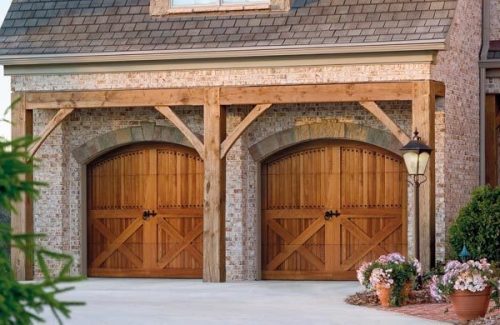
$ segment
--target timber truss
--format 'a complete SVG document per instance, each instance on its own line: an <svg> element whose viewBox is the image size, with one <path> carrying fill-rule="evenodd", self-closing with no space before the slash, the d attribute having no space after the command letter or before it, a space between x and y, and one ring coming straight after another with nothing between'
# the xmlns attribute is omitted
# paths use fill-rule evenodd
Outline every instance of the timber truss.
<svg viewBox="0 0 500 325"><path fill-rule="evenodd" d="M204 205L203 280L211 282L225 282L225 157L232 146L255 120L275 104L318 103L357 102L371 113L404 145L409 139L408 135L378 106L377 101L412 101L412 127L418 129L424 141L433 148L434 142L434 117L436 97L444 97L445 89L443 83L428 80L422 81L336 84L193 88L171 89L138 89L116 90L28 92L14 94L22 99L15 105L13 112L13 138L32 134L32 110L58 110L46 126L38 140L29 150L33 156L55 128L76 109L104 109L126 107L153 107L174 124L189 141L204 161L205 171L204 202L211 202ZM434 161L432 157L427 176L429 180L421 190L421 249L424 265L429 265L432 255L434 232ZM204 131L203 140L196 136L175 112L175 106L183 105L204 106ZM232 132L226 135L225 105L255 105L249 113ZM26 199L17 206L18 216L13 218L13 229L20 232L32 231L32 207ZM29 279L32 268L27 260L18 252L14 250L12 258L19 279Z"/></svg>

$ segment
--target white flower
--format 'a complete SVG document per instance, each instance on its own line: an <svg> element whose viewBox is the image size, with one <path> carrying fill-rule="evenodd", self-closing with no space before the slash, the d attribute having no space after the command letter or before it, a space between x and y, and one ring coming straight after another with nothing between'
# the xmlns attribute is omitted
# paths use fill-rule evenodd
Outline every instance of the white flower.
<svg viewBox="0 0 500 325"><path fill-rule="evenodd" d="M381 286L389 289L394 282L394 280L390 278L390 274L386 273L387 272L380 268L374 268L372 272L369 280L372 288L376 288L377 286Z"/></svg>
<svg viewBox="0 0 500 325"><path fill-rule="evenodd" d="M366 281L364 273L365 273L368 267L372 265L372 263L369 263L365 262L358 268L357 273L357 278L361 285L365 285L365 281Z"/></svg>

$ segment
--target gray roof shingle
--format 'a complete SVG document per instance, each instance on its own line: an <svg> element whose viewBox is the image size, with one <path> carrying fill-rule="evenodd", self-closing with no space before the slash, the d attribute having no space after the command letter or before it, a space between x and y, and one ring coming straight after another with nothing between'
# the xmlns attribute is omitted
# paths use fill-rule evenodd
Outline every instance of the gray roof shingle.
<svg viewBox="0 0 500 325"><path fill-rule="evenodd" d="M292 8L287 12L273 12L245 14L203 15L153 17L149 16L149 0L14 0L0 31L0 55L52 54L69 53L90 53L215 48L296 45L367 43L445 39L452 20L457 0L292 0Z"/></svg>

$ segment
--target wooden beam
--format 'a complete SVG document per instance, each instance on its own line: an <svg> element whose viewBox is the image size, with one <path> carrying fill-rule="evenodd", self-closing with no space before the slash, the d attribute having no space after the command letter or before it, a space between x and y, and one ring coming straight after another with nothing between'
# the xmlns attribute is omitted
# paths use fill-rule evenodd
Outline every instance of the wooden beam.
<svg viewBox="0 0 500 325"><path fill-rule="evenodd" d="M232 146L238 139L242 134L251 124L254 121L261 115L269 109L273 104L259 104L254 107L247 116L246 116L223 142L221 146L221 159L223 159Z"/></svg>
<svg viewBox="0 0 500 325"><path fill-rule="evenodd" d="M445 94L446 90L445 85L443 82L435 81L431 81L431 87L432 87L436 97L445 97Z"/></svg>
<svg viewBox="0 0 500 325"><path fill-rule="evenodd" d="M404 146L410 141L410 137L405 133L403 131L375 102L360 102L360 104L376 117Z"/></svg>
<svg viewBox="0 0 500 325"><path fill-rule="evenodd" d="M219 88L208 88L205 93L204 116L205 162L204 163L205 172L204 179L204 221L203 244L203 280L206 282L225 282L225 195L226 191L225 174L226 163L225 159L221 159L221 145L225 131L226 122L225 115L219 101Z"/></svg>
<svg viewBox="0 0 500 325"><path fill-rule="evenodd" d="M434 263L435 257L435 151L431 155L425 175L428 180L420 186L420 226L420 243L420 258L424 269L428 271ZM435 147L435 93L431 81L422 81L414 83L414 97L412 103L412 125L414 130L417 129L422 141L434 149Z"/></svg>
<svg viewBox="0 0 500 325"><path fill-rule="evenodd" d="M60 107L87 108L104 108L127 107L151 107L163 105L167 105L171 106L178 105L203 105L203 88L185 88L183 89L162 89L120 90L92 91L71 91L49 92L36 92L28 93L26 97L27 105L27 109L56 109Z"/></svg>
<svg viewBox="0 0 500 325"><path fill-rule="evenodd" d="M13 139L21 137L32 136L33 130L33 115L31 111L25 109L25 99L24 94L13 94L12 98L20 98L12 108L12 125L11 134ZM23 194L21 201L14 203L15 212L11 214L11 226L15 234L28 233L33 233L33 212L31 199L27 196ZM33 279L33 270L32 257L26 257L24 253L17 249L11 249L11 261L17 280L29 280ZM32 175L26 175L24 179L31 180Z"/></svg>
<svg viewBox="0 0 500 325"><path fill-rule="evenodd" d="M227 105L232 104L251 104L256 102L277 104L284 103L316 103L373 101L396 100L412 100L412 82L396 82L394 83L364 83L342 84L310 85L282 86L240 87L227 87L221 89L221 104Z"/></svg>
<svg viewBox="0 0 500 325"><path fill-rule="evenodd" d="M498 185L498 131L496 95L487 95L485 102L485 152L486 174L486 183L494 187Z"/></svg>
<svg viewBox="0 0 500 325"><path fill-rule="evenodd" d="M413 82L387 82L375 83L334 84L310 85L262 86L246 87L225 87L220 89L220 105L227 105L263 103L279 104L284 103L310 103L376 101L393 100L412 100ZM64 106L77 108L147 107L185 105L204 105L204 88L184 88L180 89L157 89L86 91L38 92L27 93L27 109L57 109Z"/></svg>
<svg viewBox="0 0 500 325"><path fill-rule="evenodd" d="M204 148L204 144L175 113L169 106L156 106L155 108L171 122L174 126L178 128L180 132L184 135L193 146L203 160L205 155Z"/></svg>
<svg viewBox="0 0 500 325"><path fill-rule="evenodd" d="M31 156L34 156L38 150L48 137L53 131L67 116L73 112L74 108L63 108L58 111L49 122L45 127L42 133L37 141L29 148L29 152Z"/></svg>

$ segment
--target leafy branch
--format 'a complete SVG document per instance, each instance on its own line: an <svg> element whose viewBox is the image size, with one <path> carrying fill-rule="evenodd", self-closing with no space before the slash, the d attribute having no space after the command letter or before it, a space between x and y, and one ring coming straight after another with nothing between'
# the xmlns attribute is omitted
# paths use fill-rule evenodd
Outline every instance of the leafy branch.
<svg viewBox="0 0 500 325"><path fill-rule="evenodd" d="M82 303L70 301L62 301L58 299L58 295L73 289L73 287L60 287L61 284L79 281L81 277L71 275L70 270L74 259L69 255L48 250L37 243L45 235L37 234L13 234L9 226L0 224L0 324L30 324L45 321L39 315L42 310L47 307L51 310L58 322L62 324L62 317L70 317L70 306L81 305ZM35 163L28 163L30 159L28 148L34 141L30 138L21 138L10 141L0 138L0 206L11 212L15 211L14 203L22 200L24 195L34 199L38 194L38 189L44 183L32 181L31 176ZM7 253L10 248L14 248L22 252L29 259L38 265L43 277L41 281L26 283L18 282L8 257ZM51 272L48 259L61 264L59 272Z"/></svg>
<svg viewBox="0 0 500 325"><path fill-rule="evenodd" d="M82 305L82 303L69 301L59 301L55 295L74 289L71 287L60 288L58 284L79 281L80 277L70 275L70 270L73 260L71 256L46 250L37 244L36 240L45 236L32 234L13 235L7 225L0 225L0 270L2 274L0 278L0 324L30 324L34 321L43 322L42 318L38 315L46 306L51 309L58 322L62 324L61 315L68 318L70 314L69 306ZM43 276L43 281L30 283L21 283L16 281L14 273L8 261L5 249L10 246L19 249L29 256L33 256L34 262L38 265ZM63 263L61 270L55 274L51 274L47 262L47 258L59 261Z"/></svg>

